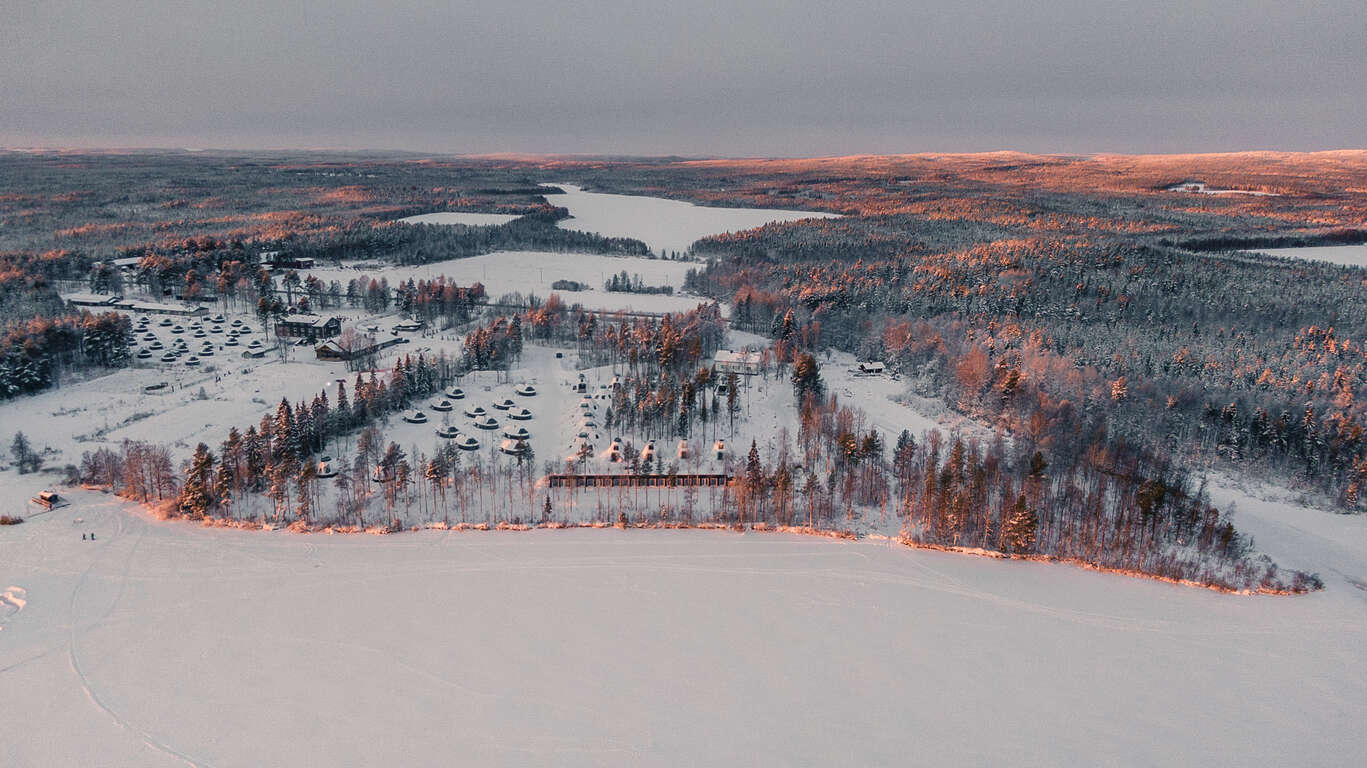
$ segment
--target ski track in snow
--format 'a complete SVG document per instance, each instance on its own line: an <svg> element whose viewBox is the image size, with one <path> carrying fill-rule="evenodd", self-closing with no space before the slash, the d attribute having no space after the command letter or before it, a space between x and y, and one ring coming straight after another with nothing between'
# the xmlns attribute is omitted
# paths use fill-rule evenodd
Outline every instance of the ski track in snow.
<svg viewBox="0 0 1367 768"><path fill-rule="evenodd" d="M82 573L70 595L69 614L70 633L67 648L68 664L90 704L115 722L120 727L134 736L149 748L177 759L194 768L206 768L207 764L198 761L160 740L121 715L107 704L83 669L77 649L79 639L84 632L103 623L122 599L138 547L146 534L146 522L138 520L140 531L125 559L120 579L118 592L101 616L80 629L78 601L91 573L104 559L113 545L121 543L125 530L126 515L114 513L113 517L117 526L116 533L105 540L99 554Z"/></svg>

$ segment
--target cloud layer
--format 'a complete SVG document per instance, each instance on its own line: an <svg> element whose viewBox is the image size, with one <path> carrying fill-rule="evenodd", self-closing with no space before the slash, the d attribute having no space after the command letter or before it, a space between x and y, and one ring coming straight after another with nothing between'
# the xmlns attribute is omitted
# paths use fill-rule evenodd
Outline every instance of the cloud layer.
<svg viewBox="0 0 1367 768"><path fill-rule="evenodd" d="M1003 0L674 0L505 0L501 2L265 2L11 0L0 28L0 145L392 148L440 152L569 152L651 154L788 155L1007 149L1060 152L1342 148L1367 146L1367 5L1358 0L1318 0L1305 4L1251 0L1059 0L1031 3Z"/></svg>

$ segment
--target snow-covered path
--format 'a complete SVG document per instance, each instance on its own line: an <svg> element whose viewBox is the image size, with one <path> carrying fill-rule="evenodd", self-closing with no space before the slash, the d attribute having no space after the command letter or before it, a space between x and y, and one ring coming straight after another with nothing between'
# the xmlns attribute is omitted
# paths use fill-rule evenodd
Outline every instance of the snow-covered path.
<svg viewBox="0 0 1367 768"><path fill-rule="evenodd" d="M834 765L1345 765L1367 748L1360 722L1367 713L1367 602L1336 578L1323 593L1298 598L1240 597L1046 564L997 561L875 543L712 531L590 530L335 536L221 530L152 521L106 495L76 491L73 504L0 531L0 585L23 590L24 610L0 617L0 763L8 766L123 765Z"/></svg>

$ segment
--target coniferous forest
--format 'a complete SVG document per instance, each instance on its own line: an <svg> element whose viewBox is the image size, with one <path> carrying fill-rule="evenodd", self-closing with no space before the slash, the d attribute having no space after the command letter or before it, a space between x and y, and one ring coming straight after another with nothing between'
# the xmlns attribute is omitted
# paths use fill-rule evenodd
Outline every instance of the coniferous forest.
<svg viewBox="0 0 1367 768"><path fill-rule="evenodd" d="M716 161L545 159L535 161L454 159L394 155L234 154L0 154L0 398L19 396L127 363L127 320L72 313L57 291L142 292L237 303L279 314L304 296L310 305L391 308L429 323L468 324L463 370L495 369L516 357L523 338L577 346L582 355L631 365L634 387L615 417L646 421L663 436L687 434L718 414L702 393L711 375L704 362L728 327L769 338L766 365L796 383L795 431L829 446L786 461L768 456L747 467L732 514L785 524L839 520L842 507L883 508L904 518L907 537L928 545L1031 552L1188 579L1182 552L1221 553L1218 568L1244 568L1249 545L1203 497L1197 477L1211 468L1264 476L1347 511L1361 511L1367 484L1367 274L1363 267L1265 255L1260 248L1367 243L1367 155L1342 153L1063 157L1011 154ZM254 264L262 250L323 262L426 263L517 248L648 256L641 242L557 228L566 214L546 178L571 178L597 191L670 197L705 205L801 209L838 214L712 237L694 243L686 289L708 305L668 323L615 321L567 307L556 296L505 315L483 312L484 289L436 279L394 285L361 278L346 283L272 282ZM913 395L934 398L1002 435L996 443L957 436L906 435L897 446L880 446L821 384L815 361L830 348L885 362ZM438 227L395 223L400 216L441 209L513 214L507 225ZM603 288L649 294L659 290L624 270ZM107 263L132 257L137 269L122 274ZM113 460L96 456L90 473Z"/></svg>

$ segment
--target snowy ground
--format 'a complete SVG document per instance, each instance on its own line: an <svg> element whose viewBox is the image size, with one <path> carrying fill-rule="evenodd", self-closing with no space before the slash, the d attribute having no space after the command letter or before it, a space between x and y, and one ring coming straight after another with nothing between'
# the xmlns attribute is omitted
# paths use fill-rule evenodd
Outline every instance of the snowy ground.
<svg viewBox="0 0 1367 768"><path fill-rule="evenodd" d="M1302 597L1239 597L1062 566L910 550L886 543L716 531L418 532L385 537L228 530L152 521L123 500L75 490L72 505L38 515L22 501L54 483L51 476L20 476L0 470L0 514L24 514L28 522L0 528L0 766L509 765L1346 765L1367 748L1367 519L1308 509L1274 491L1216 478L1211 497L1282 566L1320 572L1326 590ZM78 461L80 450L129 438L168 443L177 457L258 420L283 397L308 399L344 370L300 348L288 362L239 358L254 334L195 366L154 364L0 404L0 439L21 428L59 464ZM534 413L527 426L538 463L567 456L579 426L574 353L531 345L504 381L485 373L468 376L448 420L481 440L485 456L510 420L491 404L508 396ZM555 278L599 285L614 271L640 272L647 283L679 285L689 263L570 254L503 253L379 274L485 282L491 293L546 293ZM566 189L574 226L643 238L656 249L684 250L696 237L774 220L769 210L732 225L725 209ZM852 355L823 357L826 385L893 441L899 431L974 426L906 394L906 381L854 373ZM747 382L736 430L693 437L700 447L723 435L733 456L743 456L752 438L770 458L793 412L789 383L755 376ZM591 291L564 298L613 308L688 309L697 301ZM425 406L428 424L390 420L385 439L430 452L442 415ZM388 352L460 351L459 337L424 336ZM479 403L501 423L496 432L477 431L462 409ZM591 391L602 395L613 370L584 370ZM358 271L319 269L319 277L347 281ZM149 396L145 384L171 382L170 392ZM511 394L523 382L538 388L534 398ZM732 349L761 340L732 332ZM612 436L601 430L594 463Z"/></svg>
<svg viewBox="0 0 1367 768"><path fill-rule="evenodd" d="M943 433L955 431L984 440L991 439L993 432L984 425L953 412L939 402L910 395L906 380L890 373L866 374L858 372L856 356L848 353L833 352L822 358L822 378L826 383L828 392L837 395L841 403L855 407L863 411L871 423L884 434L886 444L891 447L902 430L907 429L919 440L922 434L931 430L939 430Z"/></svg>
<svg viewBox="0 0 1367 768"><path fill-rule="evenodd" d="M382 537L247 532L151 521L106 495L77 491L74 504L0 532L0 688L0 764L18 766L466 765L1272 765L1346 765L1366 747L1367 601L1362 591L1333 578L1324 592L1297 598L1240 597L1058 566L909 550L888 544L714 531L425 532ZM1365 553L1360 536L1333 544L1358 564ZM0 478L13 496L39 487L10 473ZM1346 520L1309 511L1334 539Z"/></svg>
<svg viewBox="0 0 1367 768"><path fill-rule="evenodd" d="M232 425L245 430L286 396L293 402L314 397L332 379L346 374L344 364L318 361L311 346L290 348L288 361L283 361L254 315L229 313L222 325L204 321L205 337L195 338L191 319L175 318L170 326L160 326L160 318L152 317L147 330L136 333L132 353L158 342L162 345L149 360L135 360L133 367L81 381L72 381L35 395L0 401L0 439L9 440L14 432L23 431L39 450L49 449L44 458L50 467L79 462L81 453L103 445L116 446L125 439L165 444L176 457L188 456L199 440L216 447ZM215 334L208 330L217 325L227 330L235 318L252 332L239 338L237 346L227 346L227 332ZM178 339L184 339L191 351L174 362L161 363L160 356ZM244 359L241 355L254 340L271 349L260 359ZM199 355L203 343L213 345L213 355ZM149 393L145 387L165 382L167 387ZM199 365L186 365L190 353L199 356ZM398 346L386 352L401 352L408 347ZM172 333L177 324L185 329L180 333Z"/></svg>
<svg viewBox="0 0 1367 768"><path fill-rule="evenodd" d="M646 285L672 285L678 292L688 268L701 268L700 264L682 261L609 256L593 254L528 251L504 251L463 259L455 259L414 266L393 266L371 262L346 264L343 268L319 267L306 271L326 282L335 280L345 286L348 281L364 276L377 279L384 277L392 286L409 279L431 280L443 275L459 285L483 284L492 301L508 293L534 294L544 299L555 292L569 305L580 304L589 309L630 310L634 309L654 312L691 310L706 299L687 296L665 296L606 292L602 287L609 278L624 271L631 275L639 274ZM558 280L571 280L587 284L592 289L579 292L553 291L552 283Z"/></svg>
<svg viewBox="0 0 1367 768"><path fill-rule="evenodd" d="M587 192L573 184L554 184L566 193L562 195L548 195L547 200L553 205L567 208L573 217L559 223L564 228L610 236L635 238L644 242L657 254L686 253L696 240L712 235L754 229L769 223L792 221L809 218L833 218L839 215L825 212L751 208L731 208L699 206L687 202L654 197Z"/></svg>
<svg viewBox="0 0 1367 768"><path fill-rule="evenodd" d="M1343 246L1322 246L1269 249L1262 249L1256 252L1279 257L1323 261L1344 266L1367 266L1367 245L1347 245Z"/></svg>

